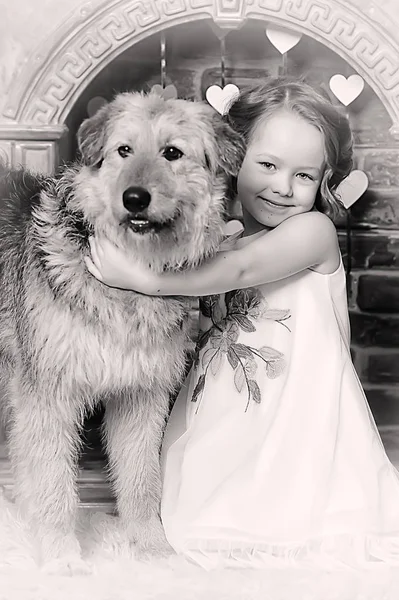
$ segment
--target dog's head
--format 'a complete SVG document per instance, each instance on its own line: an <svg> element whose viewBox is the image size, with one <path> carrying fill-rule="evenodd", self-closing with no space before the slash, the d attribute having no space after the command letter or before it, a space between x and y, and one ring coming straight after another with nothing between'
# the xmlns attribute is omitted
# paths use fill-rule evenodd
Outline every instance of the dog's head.
<svg viewBox="0 0 399 600"><path fill-rule="evenodd" d="M84 165L77 176L78 192L73 200L94 228L128 251L149 257L155 267L178 267L184 264L194 264L215 250L220 240L223 222L226 175L237 175L243 156L243 144L241 139L210 106L204 103L176 99L165 100L154 94L124 93L103 107L91 118L83 122L78 133L78 143Z"/></svg>

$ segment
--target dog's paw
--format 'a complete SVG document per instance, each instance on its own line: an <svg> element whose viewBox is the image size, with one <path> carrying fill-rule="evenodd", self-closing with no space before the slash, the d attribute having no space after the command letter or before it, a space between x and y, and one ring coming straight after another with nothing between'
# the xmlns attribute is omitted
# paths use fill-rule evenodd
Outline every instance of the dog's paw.
<svg viewBox="0 0 399 600"><path fill-rule="evenodd" d="M166 539L164 542L160 542L143 545L136 545L134 549L135 553L135 558L142 561L147 561L153 559L154 557L159 558L167 558L171 555L175 553L173 549L167 541Z"/></svg>
<svg viewBox="0 0 399 600"><path fill-rule="evenodd" d="M94 570L92 565L78 556L67 556L60 558L54 559L44 564L42 570L45 574L55 576L55 575L62 576L87 576L93 574Z"/></svg>
<svg viewBox="0 0 399 600"><path fill-rule="evenodd" d="M136 558L141 559L146 559L153 556L162 557L168 556L174 552L172 548L166 539L163 527L159 519L155 519L150 522L135 523L130 532L134 541Z"/></svg>

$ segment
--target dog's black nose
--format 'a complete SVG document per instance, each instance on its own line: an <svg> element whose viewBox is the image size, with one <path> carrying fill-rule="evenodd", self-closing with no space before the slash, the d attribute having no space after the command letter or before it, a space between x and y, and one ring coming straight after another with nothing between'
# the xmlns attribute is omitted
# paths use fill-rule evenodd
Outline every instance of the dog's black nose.
<svg viewBox="0 0 399 600"><path fill-rule="evenodd" d="M150 205L151 199L151 194L144 188L136 186L132 186L123 191L123 202L124 206L129 212L133 213L137 213L142 211Z"/></svg>

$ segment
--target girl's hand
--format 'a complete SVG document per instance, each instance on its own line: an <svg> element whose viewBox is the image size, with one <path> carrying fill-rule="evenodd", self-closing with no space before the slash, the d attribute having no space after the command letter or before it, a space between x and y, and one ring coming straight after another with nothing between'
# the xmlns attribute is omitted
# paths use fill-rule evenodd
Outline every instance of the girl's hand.
<svg viewBox="0 0 399 600"><path fill-rule="evenodd" d="M156 286L156 274L149 267L145 267L137 261L135 261L124 252L104 237L99 238L90 237L89 241L91 252L91 259L88 255L84 260L87 268L91 274L103 283L111 287L132 290L145 294L151 294L151 292Z"/></svg>

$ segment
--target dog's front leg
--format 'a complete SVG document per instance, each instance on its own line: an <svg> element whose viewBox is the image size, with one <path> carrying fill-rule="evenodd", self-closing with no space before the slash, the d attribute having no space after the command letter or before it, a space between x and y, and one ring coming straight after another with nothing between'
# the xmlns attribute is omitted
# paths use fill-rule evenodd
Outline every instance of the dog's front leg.
<svg viewBox="0 0 399 600"><path fill-rule="evenodd" d="M90 568L81 558L80 547L75 534L75 521L78 504L77 483L77 452L79 441L79 434L77 430L77 413L67 399L56 398L53 393L41 390L40 396L32 385L21 383L18 387L18 395L13 403L14 407L10 433L10 455L15 477L14 493L17 504L30 525L40 546L40 559L46 571L66 574L90 572Z"/></svg>
<svg viewBox="0 0 399 600"><path fill-rule="evenodd" d="M104 421L105 433L110 466L122 529L127 532L131 541L135 543L139 554L163 554L172 550L166 540L160 517L161 484L159 455L162 436L169 403L168 395L163 391L156 394L140 389L131 394L107 402Z"/></svg>

